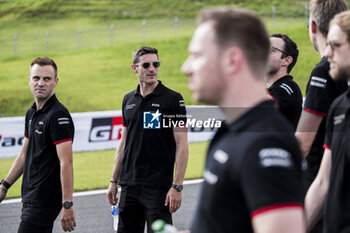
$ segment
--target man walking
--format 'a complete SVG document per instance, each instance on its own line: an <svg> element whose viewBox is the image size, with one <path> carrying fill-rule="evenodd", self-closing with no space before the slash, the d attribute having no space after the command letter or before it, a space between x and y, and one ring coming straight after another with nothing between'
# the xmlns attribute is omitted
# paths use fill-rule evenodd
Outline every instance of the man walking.
<svg viewBox="0 0 350 233"><path fill-rule="evenodd" d="M198 101L219 105L226 116L225 124L219 129L212 141L208 150L204 174L204 181L196 214L191 229L192 233L262 232L271 233L277 233L304 232L301 156L297 142L287 121L277 113L273 101L268 98L265 85L265 77L270 47L269 38L263 23L255 13L245 10L228 7L208 10L202 12L199 19L200 23L194 34L189 46L189 57L183 65L182 70L189 78L189 87L193 93L193 98Z"/></svg>
<svg viewBox="0 0 350 233"><path fill-rule="evenodd" d="M335 100L331 106L327 117L325 142L324 147L325 149L320 169L306 196L305 202L306 214L308 228L310 230L324 212L324 233L331 233L350 232L350 201L349 197L350 191L350 156L349 119L350 107L350 90L347 91ZM338 80L350 81L350 10L336 15L330 24L325 55L328 59L330 63L330 74L333 79Z"/></svg>
<svg viewBox="0 0 350 233"><path fill-rule="evenodd" d="M1 180L0 191L0 203L5 197L7 191L14 182L23 174L22 188L22 199L23 205L21 219L22 220L19 226L18 233L48 233L52 232L53 224L61 210L61 223L64 231L73 231L76 225L75 218L75 213L72 200L73 188L73 170L72 143L74 135L74 125L69 112L56 98L54 90L59 80L57 76L57 65L53 60L47 57L38 57L32 61L30 66L29 85L34 97L35 101L31 108L27 111L25 119L25 128L23 144L19 155L16 159L5 179Z"/></svg>
<svg viewBox="0 0 350 233"><path fill-rule="evenodd" d="M268 67L268 73L266 83L269 94L276 102L277 109L292 125L295 132L298 123L302 108L302 95L299 87L296 82L293 81L293 77L289 74L296 63L299 53L296 43L287 36L289 35L276 33L270 36L270 40L271 46Z"/></svg>
<svg viewBox="0 0 350 233"><path fill-rule="evenodd" d="M133 55L132 71L137 75L139 84L137 89L125 95L122 106L123 122L122 136L117 148L115 162L112 174L112 178L107 195L110 204L115 205L117 201L118 183L122 188L119 204L120 210L119 218L118 233L128 232L133 233L143 233L145 224L147 222L148 233L152 232L151 225L156 219L161 219L172 225L172 213L176 212L181 206L181 193L188 157L187 130L180 125L176 125L178 121L186 122L186 110L182 95L164 86L158 79L158 74L160 63L157 49L149 47L140 47ZM162 119L174 122L175 127L163 127ZM173 179L174 163L176 164L175 175Z"/></svg>

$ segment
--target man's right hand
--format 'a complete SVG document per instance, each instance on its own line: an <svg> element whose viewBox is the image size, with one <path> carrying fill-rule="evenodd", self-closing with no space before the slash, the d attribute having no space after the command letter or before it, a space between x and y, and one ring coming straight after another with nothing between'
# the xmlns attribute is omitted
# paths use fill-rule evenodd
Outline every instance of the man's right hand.
<svg viewBox="0 0 350 233"><path fill-rule="evenodd" d="M112 205L116 205L118 200L117 195L118 191L118 187L117 183L113 182L111 182L108 189L107 193L107 197L110 204Z"/></svg>
<svg viewBox="0 0 350 233"><path fill-rule="evenodd" d="M0 203L5 199L7 192L7 191L5 187L4 188L2 184L1 186L0 193ZM6 191L4 191L5 189Z"/></svg>

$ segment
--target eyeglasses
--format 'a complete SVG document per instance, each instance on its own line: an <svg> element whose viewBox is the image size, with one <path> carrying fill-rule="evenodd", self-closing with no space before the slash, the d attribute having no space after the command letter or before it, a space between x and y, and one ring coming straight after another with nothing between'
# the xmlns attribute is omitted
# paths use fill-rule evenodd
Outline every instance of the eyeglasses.
<svg viewBox="0 0 350 233"><path fill-rule="evenodd" d="M150 63L151 62L147 62L135 64L133 64L137 66L139 65L143 65L141 66L145 69L148 69L150 66L152 64L154 68L159 68L161 63L161 61L157 61Z"/></svg>
<svg viewBox="0 0 350 233"><path fill-rule="evenodd" d="M333 52L335 48L338 48L347 43L337 43L333 41L328 41L326 42L327 48L329 45L331 49Z"/></svg>
<svg viewBox="0 0 350 233"><path fill-rule="evenodd" d="M273 50L276 50L280 52L281 52L287 56L289 56L289 54L284 51L273 46L271 46L270 50L270 54Z"/></svg>

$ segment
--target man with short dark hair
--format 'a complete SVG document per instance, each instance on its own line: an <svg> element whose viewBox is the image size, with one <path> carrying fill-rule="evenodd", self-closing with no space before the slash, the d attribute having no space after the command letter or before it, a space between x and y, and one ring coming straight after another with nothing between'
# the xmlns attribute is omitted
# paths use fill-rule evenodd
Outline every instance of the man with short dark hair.
<svg viewBox="0 0 350 233"><path fill-rule="evenodd" d="M181 194L188 157L187 129L173 123L171 127L164 127L161 119L176 122L186 122L186 110L183 98L180 94L164 86L162 82L157 79L160 63L157 49L149 47L140 47L133 55L132 71L138 76L138 88L124 96L122 108L123 122L122 136L117 149L114 167L112 173L112 179L107 194L110 205L115 205L117 201L118 183L122 186L119 205L120 210L119 215L118 233L143 233L145 224L147 222L148 233L152 232L151 225L156 219L161 219L172 225L172 213L176 212L181 206ZM176 164L175 175L173 180L174 168L174 163ZM172 115L173 119L165 119Z"/></svg>
<svg viewBox="0 0 350 233"><path fill-rule="evenodd" d="M268 73L266 83L269 94L276 102L276 106L279 111L292 125L295 132L298 123L302 108L302 95L299 87L296 82L293 81L293 77L289 74L296 63L299 53L296 43L285 34L274 33L270 37L270 41L271 45L268 68Z"/></svg>
<svg viewBox="0 0 350 233"><path fill-rule="evenodd" d="M319 53L322 58L312 71L306 89L306 93L303 111L302 111L296 132L296 136L300 143L303 155L306 158L308 166L307 173L307 183L308 187L312 183L316 176L320 167L324 151L323 147L325 134L325 119L328 113L330 106L334 99L346 91L348 85L346 81L342 80L334 80L330 77L329 72L330 67L326 57L324 55L326 48L326 43L329 23L334 16L339 13L345 11L347 7L344 0L310 0L310 12L308 25L309 31L309 36L315 50ZM322 232L322 221L312 231L313 233Z"/></svg>
<svg viewBox="0 0 350 233"><path fill-rule="evenodd" d="M265 79L266 69L270 47L269 38L263 23L256 14L246 10L229 7L205 10L200 14L199 25L195 31L189 46L189 56L182 67L182 72L188 76L190 89L193 93L193 98L197 101L218 105L226 116L225 122L215 135L208 150L204 174L204 179L199 202L191 229L191 233L226 233L230 232L291 233L299 233L304 232L302 176L301 156L298 144L288 123L276 110L273 101L266 95Z"/></svg>
<svg viewBox="0 0 350 233"><path fill-rule="evenodd" d="M316 178L310 187L305 200L306 217L308 229L310 230L324 212L324 233L331 233L350 232L350 201L349 197L350 193L350 162L349 158L350 152L349 124L350 100L350 91L349 89L336 99L331 106L327 116L325 144L324 145L325 150L323 156L321 166ZM330 27L327 39L327 46L324 54L328 59L330 63L330 74L333 79L338 80L350 81L350 11L337 14L330 23Z"/></svg>
<svg viewBox="0 0 350 233"><path fill-rule="evenodd" d="M57 71L57 65L53 60L47 57L38 57L32 61L30 66L29 85L35 100L31 108L27 111L25 119L25 128L23 144L19 155L16 159L5 179L1 180L0 191L0 202L4 199L7 191L14 182L23 174L22 185L22 199L23 205L20 225L17 233L48 233L52 231L54 221L61 210L61 224L64 231L73 231L76 225L75 218L75 213L72 200L73 190L73 170L72 143L74 135L74 125L69 112L56 98L54 90L58 82Z"/></svg>

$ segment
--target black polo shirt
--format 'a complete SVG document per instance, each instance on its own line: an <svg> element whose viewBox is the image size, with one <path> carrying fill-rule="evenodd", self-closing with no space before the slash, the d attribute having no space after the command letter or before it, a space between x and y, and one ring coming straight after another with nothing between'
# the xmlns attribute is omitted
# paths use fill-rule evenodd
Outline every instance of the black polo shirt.
<svg viewBox="0 0 350 233"><path fill-rule="evenodd" d="M350 131L350 92L349 90L345 93L337 98L331 106L327 119L326 130L325 147L331 149L332 153L332 165L330 177L330 182L325 206L324 225L324 233L350 232L350 225L349 223L350 215L350 140L349 129Z"/></svg>
<svg viewBox="0 0 350 233"><path fill-rule="evenodd" d="M348 85L346 81L335 81L329 76L330 65L326 57L323 57L321 61L316 66L311 73L309 81L307 85L306 92L306 96L303 110L317 115L325 117L327 114L331 104L334 100L337 97L346 91ZM308 174L309 184L311 184L318 172L323 155L324 150L323 147L325 135L325 125L326 119L324 118L321 123L318 129L314 140L310 149L309 153L307 157L308 165Z"/></svg>
<svg viewBox="0 0 350 233"><path fill-rule="evenodd" d="M178 120L186 121L186 109L182 95L166 87L160 82L152 93L144 97L140 94L139 87L135 90L125 95L122 103L123 124L126 128L126 142L124 150L124 157L119 180L119 184L130 185L141 185L163 187L169 188L172 185L176 148L173 129L169 123L169 119L174 122ZM166 123L164 128L163 119Z"/></svg>
<svg viewBox="0 0 350 233"><path fill-rule="evenodd" d="M302 94L299 87L296 82L293 81L293 77L289 75L285 75L287 76L282 77L275 82L274 82L272 86L267 89L272 98L275 99L277 108L282 115L286 117L288 121L293 125L294 131L296 130L301 113L302 109L302 104L303 100L302 98Z"/></svg>
<svg viewBox="0 0 350 233"><path fill-rule="evenodd" d="M22 191L22 202L40 205L60 205L62 201L62 195L60 177L60 165L56 149L56 145L65 141L72 141L74 136L74 125L69 112L57 99L54 94L39 111L36 110L35 102L26 113L25 122L25 136L29 141L23 172Z"/></svg>
<svg viewBox="0 0 350 233"><path fill-rule="evenodd" d="M278 114L273 101L264 101L244 114L229 126L225 125L218 130L210 145L207 155L204 177L200 199L192 226L191 233L235 233L246 233L253 232L251 221L255 216L268 211L287 207L302 208L303 202L301 154L297 141L286 119Z"/></svg>

